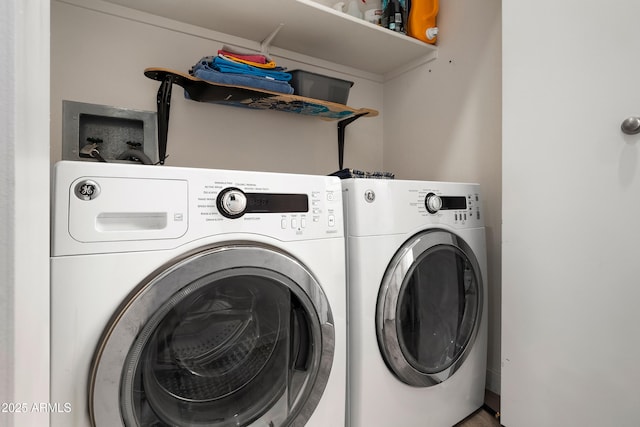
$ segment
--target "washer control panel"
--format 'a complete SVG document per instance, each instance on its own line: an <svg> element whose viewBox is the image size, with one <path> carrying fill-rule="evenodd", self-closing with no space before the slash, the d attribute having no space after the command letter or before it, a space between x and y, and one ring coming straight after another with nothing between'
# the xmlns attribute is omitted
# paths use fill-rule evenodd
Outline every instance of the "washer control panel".
<svg viewBox="0 0 640 427"><path fill-rule="evenodd" d="M442 207L442 198L439 196L433 193L429 193L425 198L425 206L428 212L434 214L438 212Z"/></svg>
<svg viewBox="0 0 640 427"><path fill-rule="evenodd" d="M232 187L228 187L219 192L216 199L216 205L220 214L227 218L233 219L238 218L247 213L296 213L309 211L309 198L307 194L286 193L261 193L245 192L239 188Z"/></svg>
<svg viewBox="0 0 640 427"><path fill-rule="evenodd" d="M239 231L273 234L284 239L303 239L313 237L343 235L341 186L339 181L326 177L301 175L284 182L277 180L249 181L245 179L214 180L198 183L195 189L196 201L194 210L197 217L203 219L206 227L227 228Z"/></svg>
<svg viewBox="0 0 640 427"><path fill-rule="evenodd" d="M243 191L239 189L230 187L224 190L217 196L217 205L222 215L226 216L228 218L236 218L241 216L245 213L247 206L247 197Z"/></svg>
<svg viewBox="0 0 640 427"><path fill-rule="evenodd" d="M336 177L298 174L171 167L146 167L131 164L63 161L55 165L53 179L52 239L51 252L57 256L88 253L105 253L168 249L214 236L226 239L252 239L259 236L284 242L344 237L344 230L341 181Z"/></svg>

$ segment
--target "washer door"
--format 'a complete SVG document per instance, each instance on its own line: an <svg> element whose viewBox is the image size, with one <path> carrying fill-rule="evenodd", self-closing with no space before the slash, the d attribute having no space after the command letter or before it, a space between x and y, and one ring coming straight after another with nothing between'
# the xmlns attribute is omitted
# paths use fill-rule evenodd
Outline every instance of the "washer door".
<svg viewBox="0 0 640 427"><path fill-rule="evenodd" d="M96 427L131 426L259 426L304 425L318 403L326 385L333 360L334 342L333 320L328 302L319 284L304 266L289 256L272 248L239 245L207 249L185 258L141 284L120 307L109 324L94 355L89 386L89 406L92 423Z"/></svg>
<svg viewBox="0 0 640 427"><path fill-rule="evenodd" d="M419 233L407 241L394 256L385 273L378 296L376 319L376 328L379 347L387 365L400 380L410 385L420 387L432 386L446 380L461 366L472 346L479 327L482 311L482 283L478 263L469 246L459 237L449 232L435 229Z"/></svg>

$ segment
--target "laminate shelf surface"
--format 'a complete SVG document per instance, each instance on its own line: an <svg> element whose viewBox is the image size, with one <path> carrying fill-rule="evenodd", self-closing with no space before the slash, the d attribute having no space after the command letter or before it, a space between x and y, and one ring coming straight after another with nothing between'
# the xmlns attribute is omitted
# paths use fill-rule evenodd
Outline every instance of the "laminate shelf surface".
<svg viewBox="0 0 640 427"><path fill-rule="evenodd" d="M437 47L407 36L364 21L310 0L253 0L233 1L211 0L183 0L179 2L166 0L107 0L107 2L172 20L257 42L263 42L271 46L344 65L380 75L386 75L415 62L425 62L436 57Z"/></svg>

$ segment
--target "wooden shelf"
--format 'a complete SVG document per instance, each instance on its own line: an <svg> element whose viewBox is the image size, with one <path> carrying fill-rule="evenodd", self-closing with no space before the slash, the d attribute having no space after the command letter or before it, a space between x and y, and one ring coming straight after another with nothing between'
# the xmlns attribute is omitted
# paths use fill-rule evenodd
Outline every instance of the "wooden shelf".
<svg viewBox="0 0 640 427"><path fill-rule="evenodd" d="M160 163L164 163L166 154L169 113L172 85L176 84L184 88L189 98L195 101L214 103L237 107L264 110L272 110L317 117L327 120L338 120L339 165L341 170L344 147L344 137L346 125L361 117L373 117L379 114L376 110L365 108L357 109L341 104L294 95L285 94L242 86L236 86L209 82L182 72L160 67L145 68L144 73L148 78L162 82L157 95L158 119L158 143Z"/></svg>
<svg viewBox="0 0 640 427"><path fill-rule="evenodd" d="M105 0L111 3L203 28L257 42L267 41L271 46L385 76L417 62L425 62L436 57L437 47L353 17L310 0L244 0L240 1L218 0ZM282 24L281 28L272 40L268 39Z"/></svg>
<svg viewBox="0 0 640 427"><path fill-rule="evenodd" d="M274 110L317 117L328 120L339 120L348 118L356 115L373 117L379 114L376 110L365 108L357 109L341 104L294 95L285 94L248 87L214 83L174 70L158 67L146 68L144 74L149 78L163 82L169 76L173 84L177 84L185 89L191 99L195 101L214 103L253 109Z"/></svg>

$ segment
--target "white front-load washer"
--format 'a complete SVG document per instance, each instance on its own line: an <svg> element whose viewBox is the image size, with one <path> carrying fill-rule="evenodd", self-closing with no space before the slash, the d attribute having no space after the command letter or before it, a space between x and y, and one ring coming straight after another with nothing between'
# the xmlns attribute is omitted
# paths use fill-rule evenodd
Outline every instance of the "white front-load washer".
<svg viewBox="0 0 640 427"><path fill-rule="evenodd" d="M346 279L341 184L335 177L84 162L59 162L54 169L51 276L51 400L66 409L50 415L52 427L183 426L287 426L330 427L344 425L346 368Z"/></svg>
<svg viewBox="0 0 640 427"><path fill-rule="evenodd" d="M485 235L479 186L474 184L372 179L348 179L343 182L348 263L348 425L352 427L450 427L481 407L484 399L487 341L487 291Z"/></svg>

